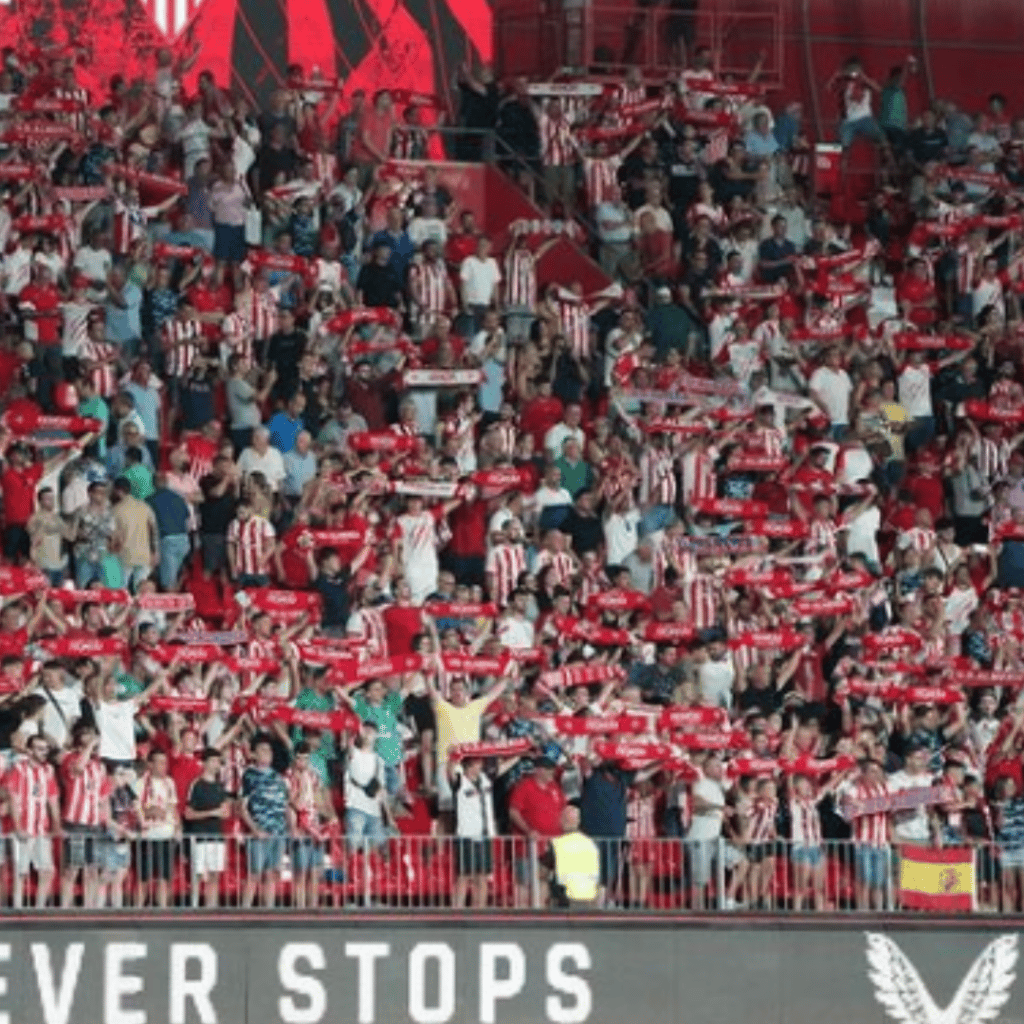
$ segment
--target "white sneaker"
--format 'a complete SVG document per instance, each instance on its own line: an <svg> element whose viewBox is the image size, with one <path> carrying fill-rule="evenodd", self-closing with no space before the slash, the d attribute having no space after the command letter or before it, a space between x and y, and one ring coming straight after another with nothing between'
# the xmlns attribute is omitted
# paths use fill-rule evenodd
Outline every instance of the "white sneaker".
<svg viewBox="0 0 1024 1024"><path fill-rule="evenodd" d="M724 910L729 911L736 910L739 906L736 900L728 897L724 897L723 906Z"/></svg>

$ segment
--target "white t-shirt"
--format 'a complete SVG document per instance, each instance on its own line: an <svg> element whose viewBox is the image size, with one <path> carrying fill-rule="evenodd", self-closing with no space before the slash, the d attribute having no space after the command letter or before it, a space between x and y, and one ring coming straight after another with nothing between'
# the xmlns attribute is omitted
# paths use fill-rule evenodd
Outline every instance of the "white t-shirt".
<svg viewBox="0 0 1024 1024"><path fill-rule="evenodd" d="M534 629L529 620L516 616L504 618L499 624L498 635L500 643L507 648L517 650L527 650L533 647L534 639Z"/></svg>
<svg viewBox="0 0 1024 1024"><path fill-rule="evenodd" d="M863 555L869 564L877 566L880 564L877 540L877 535L881 522L881 512L877 506L871 506L859 515L848 524L847 541L846 547L848 556L858 554Z"/></svg>
<svg viewBox="0 0 1024 1024"><path fill-rule="evenodd" d="M854 121L872 117L872 97L871 90L861 82L849 82L846 86L844 93L846 120Z"/></svg>
<svg viewBox="0 0 1024 1024"><path fill-rule="evenodd" d="M554 459L562 458L563 452L564 441L571 438L576 440L580 446L581 452L585 450L585 434L580 427L571 427L560 421L550 428L545 436L545 448Z"/></svg>
<svg viewBox="0 0 1024 1024"><path fill-rule="evenodd" d="M604 525L604 533L606 544L608 565L621 565L630 554L637 549L638 541L638 529L641 517L638 509L634 508L622 513L612 513L606 519Z"/></svg>
<svg viewBox="0 0 1024 1024"><path fill-rule="evenodd" d="M102 702L94 709L94 717L100 737L99 752L100 758L118 761L134 761L136 757L135 728L135 717L137 709L137 701L131 700Z"/></svg>
<svg viewBox="0 0 1024 1024"><path fill-rule="evenodd" d="M917 808L892 812L893 837L896 842L927 843L930 838L929 820L927 807L921 805ZM927 772L913 776L902 770L889 777L888 784L888 793L894 794L904 791L931 787L931 776Z"/></svg>
<svg viewBox="0 0 1024 1024"><path fill-rule="evenodd" d="M735 669L731 656L727 655L722 661L708 659L699 666L698 677L702 699L706 704L731 710L733 698L733 688L735 681Z"/></svg>
<svg viewBox="0 0 1024 1024"><path fill-rule="evenodd" d="M852 382L844 369L835 370L826 366L822 366L814 371L809 382L810 389L818 395L825 407L833 425L847 425L849 421L849 404L852 391Z"/></svg>
<svg viewBox="0 0 1024 1024"><path fill-rule="evenodd" d="M76 252L73 262L73 267L78 270L91 281L105 281L112 266L112 258L110 252L105 249L95 249L88 246L84 246Z"/></svg>
<svg viewBox="0 0 1024 1024"><path fill-rule="evenodd" d="M927 365L919 366L907 365L898 378L898 400L911 418L933 416L933 411L930 387L931 372Z"/></svg>
<svg viewBox="0 0 1024 1024"><path fill-rule="evenodd" d="M254 472L262 473L273 491L277 491L285 476L285 470L282 456L279 450L270 445L263 455L258 454L254 448L248 448L243 451L239 459L238 466L242 475L246 476Z"/></svg>
<svg viewBox="0 0 1024 1024"><path fill-rule="evenodd" d="M483 260L473 254L462 261L460 269L460 278L464 300L470 306L488 306L492 304L497 293L497 288L502 279L501 271L495 259L491 256Z"/></svg>
<svg viewBox="0 0 1024 1024"><path fill-rule="evenodd" d="M33 253L19 245L12 252L3 258L3 274L5 281L4 290L7 295L16 296L31 282L31 269Z"/></svg>
<svg viewBox="0 0 1024 1024"><path fill-rule="evenodd" d="M720 782L704 777L694 784L692 790L693 797L713 806L714 809L693 814L691 824L686 837L689 840L711 840L719 838L721 834L725 801L725 792Z"/></svg>
<svg viewBox="0 0 1024 1024"><path fill-rule="evenodd" d="M456 834L460 837L476 839L495 835L495 824L492 795L492 785L487 775L481 772L474 784L460 772L456 772L453 791L456 820Z"/></svg>
<svg viewBox="0 0 1024 1024"><path fill-rule="evenodd" d="M382 789L385 781L384 762L373 749L368 750L352 747L349 752L348 764L345 777L345 804L347 808L359 811L373 817L381 817L382 807L378 797L370 798L363 789L376 777Z"/></svg>
<svg viewBox="0 0 1024 1024"><path fill-rule="evenodd" d="M38 692L46 699L46 706L43 715L43 726L45 733L61 746L65 745L71 729L81 714L82 689L77 681L72 684L67 682L60 689L50 690L40 687Z"/></svg>

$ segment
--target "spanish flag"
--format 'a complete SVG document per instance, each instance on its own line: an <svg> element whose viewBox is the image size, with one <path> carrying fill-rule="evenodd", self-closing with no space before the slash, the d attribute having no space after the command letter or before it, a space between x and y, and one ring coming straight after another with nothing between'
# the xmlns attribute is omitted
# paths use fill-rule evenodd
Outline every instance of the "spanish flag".
<svg viewBox="0 0 1024 1024"><path fill-rule="evenodd" d="M936 911L969 911L974 909L976 892L974 851L969 846L937 850L923 847L901 846L899 850L900 866L899 878L900 900L902 908Z"/></svg>

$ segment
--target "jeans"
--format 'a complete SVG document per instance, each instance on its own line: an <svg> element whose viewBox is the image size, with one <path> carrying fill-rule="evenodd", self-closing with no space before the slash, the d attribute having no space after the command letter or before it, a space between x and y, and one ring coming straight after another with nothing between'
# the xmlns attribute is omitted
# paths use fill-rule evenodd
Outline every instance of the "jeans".
<svg viewBox="0 0 1024 1024"><path fill-rule="evenodd" d="M346 836L349 842L355 845L366 839L371 846L380 846L386 841L387 835L381 818L353 808L347 808L345 814Z"/></svg>
<svg viewBox="0 0 1024 1024"><path fill-rule="evenodd" d="M169 590L176 585L183 566L191 551L190 539L188 535L170 535L162 537L160 541L160 552L159 579L162 589Z"/></svg>
<svg viewBox="0 0 1024 1024"><path fill-rule="evenodd" d="M86 589L94 581L102 581L102 568L100 562L93 562L83 558L75 560L75 581L77 589Z"/></svg>
<svg viewBox="0 0 1024 1024"><path fill-rule="evenodd" d="M125 585L128 590L134 594L141 583L150 578L152 570L151 565L138 565L132 566L122 563Z"/></svg>
<svg viewBox="0 0 1024 1024"><path fill-rule="evenodd" d="M266 574L241 574L237 580L237 586L242 589L251 588L259 588L269 586L269 576Z"/></svg>
<svg viewBox="0 0 1024 1024"><path fill-rule="evenodd" d="M874 116L869 116L851 120L847 120L842 123L840 130L840 141L843 148L848 148L856 137L863 137L877 143L887 143L886 137Z"/></svg>

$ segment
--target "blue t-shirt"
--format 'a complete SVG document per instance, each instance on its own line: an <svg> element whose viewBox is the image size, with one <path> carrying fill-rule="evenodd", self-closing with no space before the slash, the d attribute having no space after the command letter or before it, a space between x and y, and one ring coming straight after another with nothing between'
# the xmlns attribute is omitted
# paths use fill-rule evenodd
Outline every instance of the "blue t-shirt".
<svg viewBox="0 0 1024 1024"><path fill-rule="evenodd" d="M146 440L158 440L160 435L159 424L160 394L156 390L142 386L134 381L129 381L124 387L124 391L132 395L135 401L135 407L142 421Z"/></svg>
<svg viewBox="0 0 1024 1024"><path fill-rule="evenodd" d="M280 411L274 415L266 425L270 435L270 444L284 454L290 452L294 447L298 434L305 428L302 419L291 419L286 412Z"/></svg>
<svg viewBox="0 0 1024 1024"><path fill-rule="evenodd" d="M141 338L141 310L143 294L137 285L128 281L122 290L122 297L126 304L126 308L122 308L111 301L106 304L106 334L109 341L121 344Z"/></svg>
<svg viewBox="0 0 1024 1024"><path fill-rule="evenodd" d="M287 810L289 794L286 782L273 768L262 768L253 766L246 769L242 779L242 796L246 801L249 813L257 827L262 831L272 835L284 835L287 831Z"/></svg>

